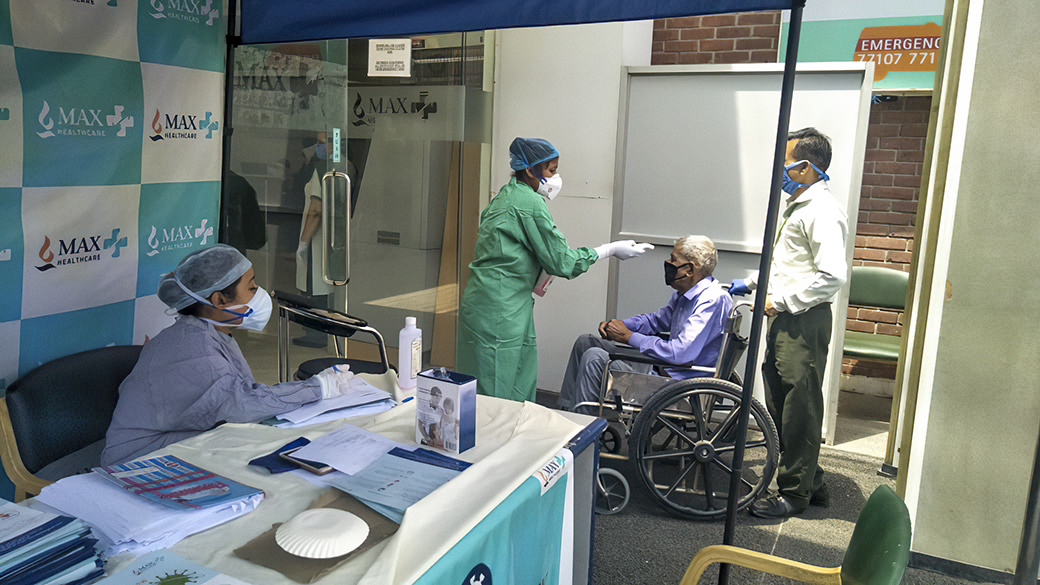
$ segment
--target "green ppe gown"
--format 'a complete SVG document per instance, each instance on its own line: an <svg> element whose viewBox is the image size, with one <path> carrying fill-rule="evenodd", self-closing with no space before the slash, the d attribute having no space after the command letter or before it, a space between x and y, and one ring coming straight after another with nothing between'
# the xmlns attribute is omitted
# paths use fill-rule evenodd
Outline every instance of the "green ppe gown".
<svg viewBox="0 0 1040 585"><path fill-rule="evenodd" d="M535 399L537 372L537 352L535 335L532 292L541 269L554 276L571 279L587 271L599 257L592 248L571 249L562 233L556 228L543 197L514 177L499 192L481 214L473 262L469 265L470 275L460 303L460 323L457 335L456 370L477 377L479 393L520 401Z"/></svg>

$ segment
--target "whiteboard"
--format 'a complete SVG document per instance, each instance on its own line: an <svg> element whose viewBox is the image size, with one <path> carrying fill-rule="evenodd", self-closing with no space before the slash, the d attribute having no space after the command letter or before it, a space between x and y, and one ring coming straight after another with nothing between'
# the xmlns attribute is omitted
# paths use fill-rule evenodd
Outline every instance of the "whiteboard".
<svg viewBox="0 0 1040 585"><path fill-rule="evenodd" d="M758 268L764 233L783 74L782 64L756 65L662 66L628 68L622 85L612 231L614 239L632 239L660 246L651 254L618 264L612 270L608 306L617 318L657 310L672 292L663 285L663 262L676 238L690 234L707 235L720 251L715 277L724 282L745 277ZM872 74L869 63L818 63L798 65L790 124L792 130L813 126L831 138L833 154L828 173L830 190L849 215L848 262L851 266L865 148ZM833 300L834 325L825 388L825 439L833 441L848 289ZM760 378L756 386L756 395L763 395Z"/></svg>
<svg viewBox="0 0 1040 585"><path fill-rule="evenodd" d="M620 190L615 200L620 202L621 233L671 240L686 234L706 234L722 249L759 252L761 248L776 132L782 74L782 65L752 65L748 66L655 67L629 68L622 123ZM814 126L831 138L834 154L829 172L831 192L841 201L849 200L850 179L862 172L862 148L858 167L853 168L865 68L824 69L801 67L796 77L790 129Z"/></svg>

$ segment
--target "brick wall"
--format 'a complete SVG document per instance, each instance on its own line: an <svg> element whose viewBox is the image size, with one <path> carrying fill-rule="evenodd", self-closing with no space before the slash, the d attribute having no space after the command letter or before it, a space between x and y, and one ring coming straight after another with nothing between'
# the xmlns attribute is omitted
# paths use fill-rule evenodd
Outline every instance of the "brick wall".
<svg viewBox="0 0 1040 585"><path fill-rule="evenodd" d="M780 11L760 12L688 17L655 20L651 64L706 64L759 63L776 62L779 43Z"/></svg>
<svg viewBox="0 0 1040 585"><path fill-rule="evenodd" d="M883 96L871 107L853 265L885 266L909 272L912 255L912 245L931 100L928 96ZM902 311L849 308L846 327L851 330L894 335L900 335L902 324ZM843 362L843 373L872 377L895 378L895 365L846 358Z"/></svg>
<svg viewBox="0 0 1040 585"><path fill-rule="evenodd" d="M931 97L881 96L871 107L859 212L856 218L855 265L878 265L908 271L913 251L912 243ZM651 64L765 63L776 62L779 47L780 11L761 12L655 20ZM903 313L895 311L849 308L847 329L895 335L900 335ZM845 359L842 373L873 377L894 378L895 366L860 360Z"/></svg>

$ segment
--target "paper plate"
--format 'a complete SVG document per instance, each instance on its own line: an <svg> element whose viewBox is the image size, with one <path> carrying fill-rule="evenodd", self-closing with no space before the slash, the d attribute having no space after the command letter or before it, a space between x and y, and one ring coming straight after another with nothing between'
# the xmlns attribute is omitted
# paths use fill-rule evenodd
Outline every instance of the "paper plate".
<svg viewBox="0 0 1040 585"><path fill-rule="evenodd" d="M318 508L304 511L277 528L275 535L276 543L285 551L296 556L318 559L331 558L347 554L361 545L366 539L369 533L369 527L361 518L347 511L329 508Z"/></svg>

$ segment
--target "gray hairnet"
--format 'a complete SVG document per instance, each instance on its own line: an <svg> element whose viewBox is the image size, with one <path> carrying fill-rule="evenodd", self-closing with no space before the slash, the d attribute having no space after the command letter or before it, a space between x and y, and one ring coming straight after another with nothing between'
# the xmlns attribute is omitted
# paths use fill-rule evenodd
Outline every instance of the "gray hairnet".
<svg viewBox="0 0 1040 585"><path fill-rule="evenodd" d="M549 141L537 138L523 138L519 137L514 139L509 148L510 156L510 166L512 170L517 171L522 170L543 162L559 157L559 152Z"/></svg>
<svg viewBox="0 0 1040 585"><path fill-rule="evenodd" d="M158 290L159 299L172 309L179 310L198 302L178 285L177 281L200 297L208 299L212 293L221 290L234 283L251 267L251 262L236 249L225 244L218 244L211 247L193 252L180 261L173 272L164 274L160 279Z"/></svg>

